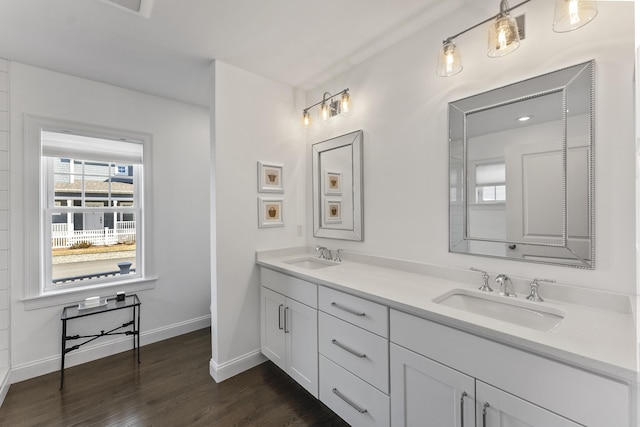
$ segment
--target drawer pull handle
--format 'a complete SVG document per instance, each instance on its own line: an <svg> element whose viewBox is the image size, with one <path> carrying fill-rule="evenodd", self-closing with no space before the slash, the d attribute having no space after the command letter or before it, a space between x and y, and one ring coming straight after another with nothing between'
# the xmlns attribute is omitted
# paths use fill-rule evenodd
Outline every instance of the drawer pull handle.
<svg viewBox="0 0 640 427"><path fill-rule="evenodd" d="M282 323L282 310L284 305L282 304L280 304L278 310L278 317L279 315L278 322L278 326L279 330L283 330Z"/></svg>
<svg viewBox="0 0 640 427"><path fill-rule="evenodd" d="M487 426L486 422L487 408L490 407L489 403L485 401L483 405L482 414L482 426L485 427Z"/></svg>
<svg viewBox="0 0 640 427"><path fill-rule="evenodd" d="M463 427L464 427L464 399L468 394L465 392L467 391L463 391L460 398L460 426Z"/></svg>
<svg viewBox="0 0 640 427"><path fill-rule="evenodd" d="M336 389L338 388L334 388L333 387L332 392L349 405L360 413L366 413L369 411L366 409L364 409L360 407L348 398L341 393L341 392Z"/></svg>
<svg viewBox="0 0 640 427"><path fill-rule="evenodd" d="M289 307L285 307L284 312L284 333L286 334L290 332L287 327L288 327L287 322L287 312L289 311Z"/></svg>
<svg viewBox="0 0 640 427"><path fill-rule="evenodd" d="M346 351L360 358L366 358L366 354L362 353L360 353L337 341L336 339L332 339L331 343Z"/></svg>
<svg viewBox="0 0 640 427"><path fill-rule="evenodd" d="M362 317L366 315L364 314L366 313L357 311L348 307L343 306L335 302L332 302L331 305L332 306L339 309L347 312L354 315Z"/></svg>

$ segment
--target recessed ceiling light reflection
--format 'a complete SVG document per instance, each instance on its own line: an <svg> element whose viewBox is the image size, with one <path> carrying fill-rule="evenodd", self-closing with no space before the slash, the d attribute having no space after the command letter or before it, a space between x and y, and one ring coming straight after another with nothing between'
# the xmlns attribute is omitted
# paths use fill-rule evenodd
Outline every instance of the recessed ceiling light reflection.
<svg viewBox="0 0 640 427"><path fill-rule="evenodd" d="M525 122L531 119L534 116L521 116L523 117L519 117L517 120L521 122Z"/></svg>

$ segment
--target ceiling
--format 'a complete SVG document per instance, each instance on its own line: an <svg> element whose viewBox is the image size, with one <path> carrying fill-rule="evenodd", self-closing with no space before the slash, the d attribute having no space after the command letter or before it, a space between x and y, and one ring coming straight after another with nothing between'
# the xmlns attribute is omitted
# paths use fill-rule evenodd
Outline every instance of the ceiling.
<svg viewBox="0 0 640 427"><path fill-rule="evenodd" d="M0 56L19 62L204 106L209 106L209 64L215 59L302 90L311 89L472 0L326 0L320 1L286 0L143 0L147 17L113 5L109 0L0 0Z"/></svg>

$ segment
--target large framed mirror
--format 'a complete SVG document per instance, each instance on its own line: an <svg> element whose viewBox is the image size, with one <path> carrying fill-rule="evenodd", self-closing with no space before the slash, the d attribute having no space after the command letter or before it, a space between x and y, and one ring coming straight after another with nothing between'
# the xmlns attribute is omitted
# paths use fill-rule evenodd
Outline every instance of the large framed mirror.
<svg viewBox="0 0 640 427"><path fill-rule="evenodd" d="M449 103L449 198L450 252L592 269L595 261L594 224L594 60Z"/></svg>
<svg viewBox="0 0 640 427"><path fill-rule="evenodd" d="M313 222L314 236L318 237L358 241L363 241L363 220L362 155L363 131L359 130L341 136L317 143L312 145Z"/></svg>

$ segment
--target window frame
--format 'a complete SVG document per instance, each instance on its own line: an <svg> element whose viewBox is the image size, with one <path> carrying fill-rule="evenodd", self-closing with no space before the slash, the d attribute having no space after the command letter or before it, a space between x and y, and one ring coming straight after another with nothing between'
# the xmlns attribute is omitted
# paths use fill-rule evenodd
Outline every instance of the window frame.
<svg viewBox="0 0 640 427"><path fill-rule="evenodd" d="M151 204L152 194L152 152L152 134L103 127L25 114L24 123L24 166L23 170L24 188L24 242L25 246L24 285L24 292L22 300L26 303L26 309L32 309L75 302L90 296L100 295L105 296L114 294L118 291L133 292L154 288L156 279L154 265L151 253L153 247L152 218L148 208ZM140 217L135 220L141 222L140 239L137 250L137 268L140 272L127 278L98 281L78 286L63 286L54 290L46 284L46 250L51 251L51 243L45 244L51 238L51 231L45 228L47 209L46 201L47 196L43 190L48 188L45 181L41 136L41 131L48 131L120 141L141 143L143 148L142 172L138 178L141 194L139 198Z"/></svg>

